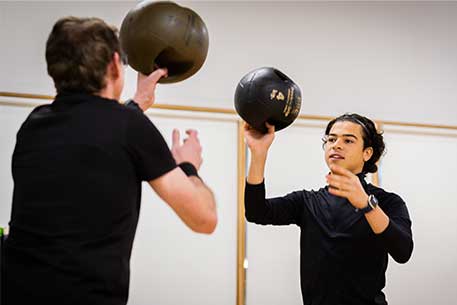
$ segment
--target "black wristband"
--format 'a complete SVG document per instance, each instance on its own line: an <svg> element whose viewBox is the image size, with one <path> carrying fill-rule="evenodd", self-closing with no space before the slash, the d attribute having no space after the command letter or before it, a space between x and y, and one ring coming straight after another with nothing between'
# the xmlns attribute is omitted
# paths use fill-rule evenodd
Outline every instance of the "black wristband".
<svg viewBox="0 0 457 305"><path fill-rule="evenodd" d="M127 100L124 104L126 107L138 110L142 112L144 111L140 108L140 106L132 99L128 99L130 100Z"/></svg>
<svg viewBox="0 0 457 305"><path fill-rule="evenodd" d="M195 176L199 178L197 170L194 165L189 162L183 162L179 164L178 165L187 176Z"/></svg>

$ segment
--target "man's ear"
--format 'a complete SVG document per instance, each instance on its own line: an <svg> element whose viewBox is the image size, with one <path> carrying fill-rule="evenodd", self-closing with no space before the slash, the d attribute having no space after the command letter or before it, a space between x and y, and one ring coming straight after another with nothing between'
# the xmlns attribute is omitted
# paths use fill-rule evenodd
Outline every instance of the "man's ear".
<svg viewBox="0 0 457 305"><path fill-rule="evenodd" d="M373 149L372 147L368 147L364 149L363 154L363 158L366 163L372 156L373 154Z"/></svg>
<svg viewBox="0 0 457 305"><path fill-rule="evenodd" d="M120 76L122 72L121 70L123 69L122 64L120 58L120 56L118 52L115 52L113 56L111 61L108 66L108 74L112 79L116 79Z"/></svg>

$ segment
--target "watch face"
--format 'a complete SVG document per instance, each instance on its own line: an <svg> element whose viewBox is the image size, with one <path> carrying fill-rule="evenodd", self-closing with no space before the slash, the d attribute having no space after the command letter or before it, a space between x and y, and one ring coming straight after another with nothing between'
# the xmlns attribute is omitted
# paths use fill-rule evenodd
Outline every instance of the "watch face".
<svg viewBox="0 0 457 305"><path fill-rule="evenodd" d="M369 202L370 206L374 209L378 204L378 200L377 199L374 195L370 195L369 198Z"/></svg>

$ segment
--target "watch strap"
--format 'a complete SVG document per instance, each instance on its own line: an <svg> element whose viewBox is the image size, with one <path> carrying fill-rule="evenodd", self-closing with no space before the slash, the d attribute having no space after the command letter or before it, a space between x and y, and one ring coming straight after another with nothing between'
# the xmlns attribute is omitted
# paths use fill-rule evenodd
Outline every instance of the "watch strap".
<svg viewBox="0 0 457 305"><path fill-rule="evenodd" d="M377 207L377 201L373 194L369 195L367 202L367 206L361 209L356 209L356 211L360 211L362 213L367 213L371 211Z"/></svg>

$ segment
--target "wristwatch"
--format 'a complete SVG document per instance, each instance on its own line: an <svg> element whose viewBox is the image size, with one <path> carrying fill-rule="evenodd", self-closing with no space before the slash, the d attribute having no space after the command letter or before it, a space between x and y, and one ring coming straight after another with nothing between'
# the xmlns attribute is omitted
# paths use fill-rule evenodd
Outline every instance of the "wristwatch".
<svg viewBox="0 0 457 305"><path fill-rule="evenodd" d="M142 112L142 110L138 104L132 99L127 100L124 104L127 107L131 108L136 109Z"/></svg>
<svg viewBox="0 0 457 305"><path fill-rule="evenodd" d="M361 209L359 209L357 210L365 214L371 211L377 207L378 205L378 201L376 197L374 195L370 194L368 198L367 206Z"/></svg>

